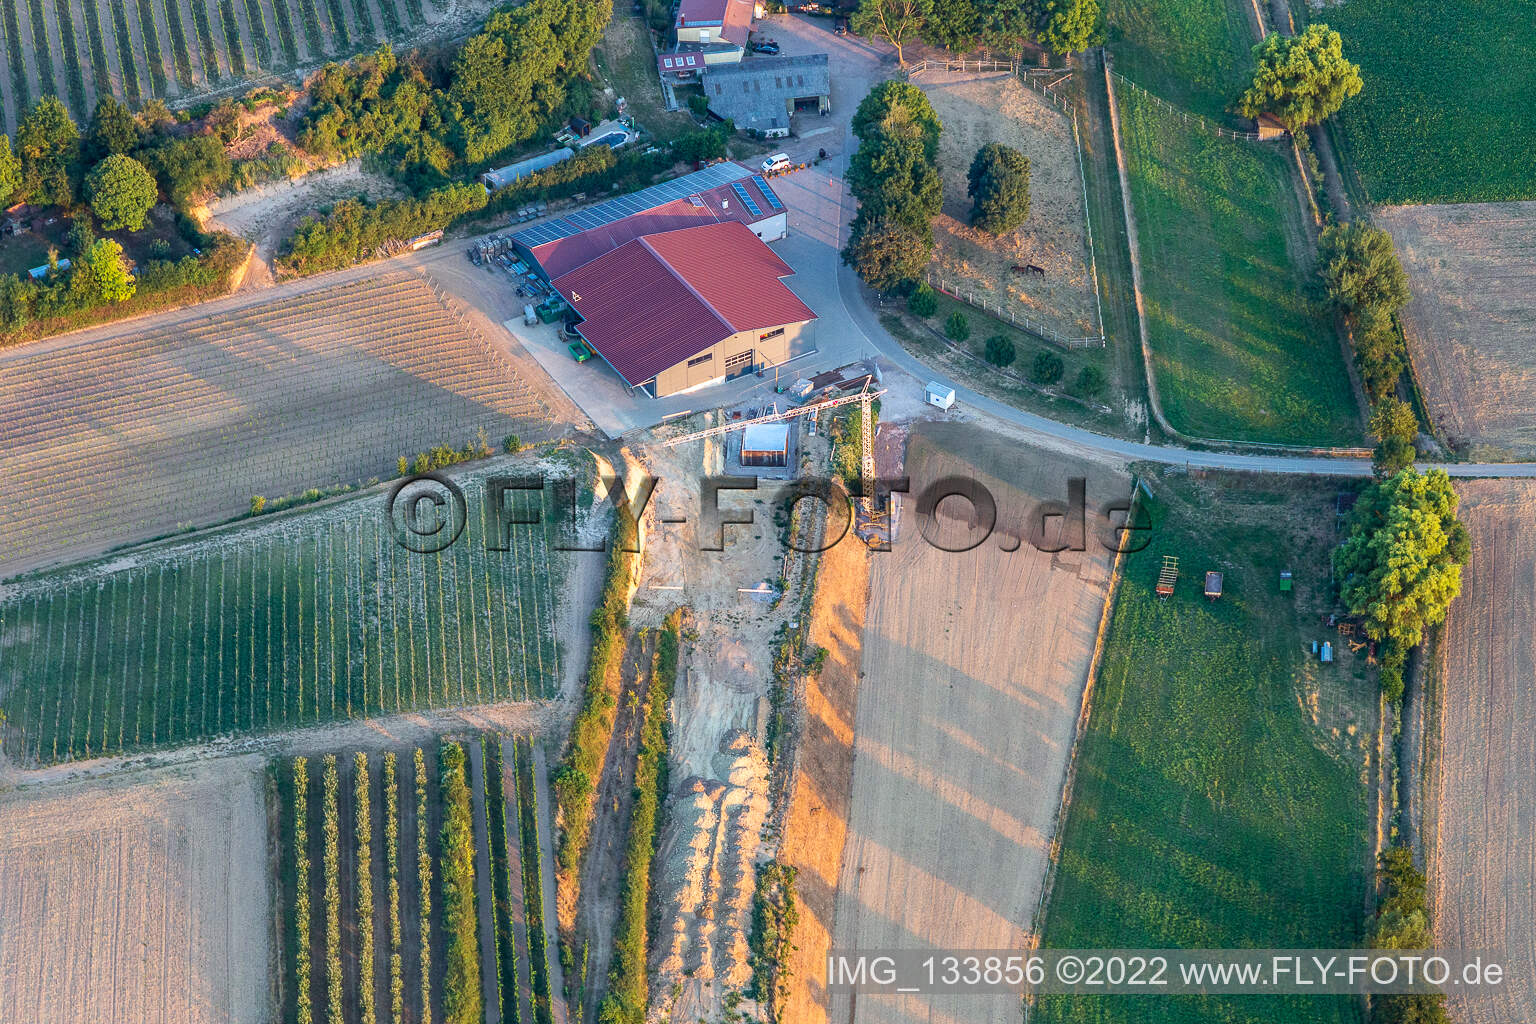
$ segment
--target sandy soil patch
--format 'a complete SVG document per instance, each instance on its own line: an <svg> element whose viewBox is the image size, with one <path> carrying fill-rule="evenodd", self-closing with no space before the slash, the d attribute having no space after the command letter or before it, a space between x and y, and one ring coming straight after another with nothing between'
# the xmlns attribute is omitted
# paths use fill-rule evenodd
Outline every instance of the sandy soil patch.
<svg viewBox="0 0 1536 1024"><path fill-rule="evenodd" d="M418 275L388 273L306 292L276 303L71 336L0 352L0 573L16 572L242 514L255 494L273 499L316 487L394 475L396 459L444 442L460 448L484 429L492 446L514 431L527 443L548 438L560 429L558 417L487 333Z"/></svg>
<svg viewBox="0 0 1536 1024"><path fill-rule="evenodd" d="M1011 554L1000 550L1029 528L1028 511L1042 501L1065 501L1069 477L1086 476L1089 510L1129 494L1129 480L1113 469L1041 455L1004 438L953 424L915 427L905 463L915 491L950 473L984 481L999 506L999 528L992 538L964 554L941 550L922 539L906 502L894 551L874 557L855 725L852 807L837 896L834 946L844 949L917 948L1023 949L1043 885L1063 776L1108 586L1113 556L1094 540L1094 512L1089 512L1087 551L1046 554L1026 542ZM859 997L855 1013L846 994L831 998L833 1020L1015 1022L1020 1010L1015 997ZM951 546L970 535L970 522L950 517L950 501L939 507L942 538ZM1046 547L1059 537L1060 517L1047 528Z"/></svg>
<svg viewBox="0 0 1536 1024"><path fill-rule="evenodd" d="M1469 443L1475 456L1536 458L1536 266L1536 202L1394 207L1378 211L1377 220L1392 233L1414 293L1403 320L1431 414L1453 443Z"/></svg>
<svg viewBox="0 0 1536 1024"><path fill-rule="evenodd" d="M354 160L332 168L311 173L299 178L261 185L212 202L205 208L210 227L229 231L255 243L251 265L242 284L242 290L269 287L275 283L271 265L279 247L289 236L304 216L315 213L320 207L348 198L364 195L373 200L397 195L399 190L388 177L362 171L360 161ZM276 130L267 125L267 145L277 138Z"/></svg>
<svg viewBox="0 0 1536 1024"><path fill-rule="evenodd" d="M1536 653L1536 484L1480 480L1458 485L1462 518L1471 534L1472 552L1460 598L1452 605L1441 645L1439 812L1435 862L1430 865L1438 944L1443 948L1485 951L1504 966L1507 984L1475 996L1454 988L1449 995L1451 1016L1463 1024L1536 1020L1536 812Z"/></svg>
<svg viewBox="0 0 1536 1024"><path fill-rule="evenodd" d="M943 213L935 220L936 268L946 286L976 292L1016 313L1040 319L1069 338L1096 335L1099 329L1093 282L1090 273L1082 181L1070 120L1040 95L1005 75L960 77L948 82L937 76L918 80L942 121L940 163L945 195ZM1031 208L1025 225L998 238L968 226L967 172L979 148L994 141L1021 151L1031 161ZM1046 270L1042 278L1012 272L1012 266L1033 264Z"/></svg>
<svg viewBox="0 0 1536 1024"><path fill-rule="evenodd" d="M0 938L0 1020L68 1024L143 1022L263 1022L272 1019L268 973L270 929L262 759L246 756L83 783L39 788L0 796Z"/></svg>

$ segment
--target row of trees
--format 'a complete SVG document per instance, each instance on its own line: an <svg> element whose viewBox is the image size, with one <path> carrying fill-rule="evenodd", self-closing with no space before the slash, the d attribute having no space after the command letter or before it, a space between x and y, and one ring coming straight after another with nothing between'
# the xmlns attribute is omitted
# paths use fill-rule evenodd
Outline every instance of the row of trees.
<svg viewBox="0 0 1536 1024"><path fill-rule="evenodd" d="M361 199L350 199L337 203L326 216L305 218L285 244L278 263L283 273L305 275L347 267L375 253L387 244L446 226L452 219L483 208L487 201L485 190L479 183L447 184L431 191L421 198L388 199L374 204Z"/></svg>
<svg viewBox="0 0 1536 1024"><path fill-rule="evenodd" d="M1333 553L1334 570L1341 583L1341 599L1350 613L1363 619L1367 635L1381 645L1381 686L1390 700L1400 700L1404 687L1403 673L1410 650L1421 643L1427 629L1443 622L1450 604L1461 591L1461 570L1470 555L1470 540L1464 525L1457 519L1458 498L1445 471L1435 469L1423 474L1409 467L1388 478L1377 480L1362 493L1349 519L1345 542Z"/></svg>
<svg viewBox="0 0 1536 1024"><path fill-rule="evenodd" d="M661 827L663 802L668 789L668 721L670 701L678 670L681 615L674 611L658 638L647 694L634 778L634 799L625 855L625 866L608 991L598 1011L598 1024L643 1024L648 999L647 966L648 951L647 914L657 836Z"/></svg>
<svg viewBox="0 0 1536 1024"><path fill-rule="evenodd" d="M553 1010L551 986L548 969L547 935L544 915L542 850L538 834L538 810L537 789L534 778L531 741L517 738L514 742L515 771L519 801L519 820L523 875L525 920L530 960L530 975L535 1024L553 1024Z"/></svg>
<svg viewBox="0 0 1536 1024"><path fill-rule="evenodd" d="M849 22L854 33L887 40L896 48L899 63L905 64L904 48L919 39L958 53L982 47L1006 53L1020 53L1024 41L1033 40L1057 54L1079 52L1103 40L1103 13L1098 0L862 0Z"/></svg>
<svg viewBox="0 0 1536 1024"><path fill-rule="evenodd" d="M1416 454L1417 418L1411 406L1397 398L1397 387L1407 364L1407 355L1395 316L1409 300L1408 278L1396 254L1391 236L1384 230L1358 221L1344 225L1330 225L1319 235L1320 271L1329 299L1349 326L1355 357L1371 409L1370 430L1377 440L1375 462L1378 474L1388 476L1412 464Z"/></svg>
<svg viewBox="0 0 1536 1024"><path fill-rule="evenodd" d="M480 971L478 916L475 882L475 856L472 803L466 753L462 744L451 742L442 745L439 753L440 775L439 782L443 807L440 860L443 926L446 938L442 1002L446 1024L478 1024L484 1017L484 1002Z"/></svg>
<svg viewBox="0 0 1536 1024"><path fill-rule="evenodd" d="M781 1005L788 993L790 977L789 954L794 948L794 932L798 922L798 904L796 892L797 868L772 860L759 869L754 899L750 944L753 971L751 997L770 1008L770 1020L778 1020Z"/></svg>
<svg viewBox="0 0 1536 1024"><path fill-rule="evenodd" d="M431 990L431 932L433 867L429 844L428 807L428 790L424 749L417 747L413 753L416 796L416 820L417 826L416 847L417 859L420 968L420 990L421 996L420 1019L423 1024L433 1024Z"/></svg>
<svg viewBox="0 0 1536 1024"><path fill-rule="evenodd" d="M845 175L859 206L842 257L872 288L888 292L918 278L933 255L934 242L930 221L941 210L943 194L937 162L938 145L942 126L926 95L913 84L888 80L874 87L860 104L852 120L852 130L860 141Z"/></svg>
<svg viewBox="0 0 1536 1024"><path fill-rule="evenodd" d="M1384 897L1378 909L1371 935L1371 946L1378 949L1421 950L1435 948L1425 877L1414 865L1411 850L1404 846L1395 846L1381 853L1378 871L1384 890ZM1444 995L1431 993L1372 996L1371 1019L1374 1024L1448 1024Z"/></svg>
<svg viewBox="0 0 1536 1024"><path fill-rule="evenodd" d="M340 889L338 776L336 756L329 754L324 757L323 792L323 867L327 981L327 1014L330 1024L345 1024L342 1001L342 965L340 951Z"/></svg>

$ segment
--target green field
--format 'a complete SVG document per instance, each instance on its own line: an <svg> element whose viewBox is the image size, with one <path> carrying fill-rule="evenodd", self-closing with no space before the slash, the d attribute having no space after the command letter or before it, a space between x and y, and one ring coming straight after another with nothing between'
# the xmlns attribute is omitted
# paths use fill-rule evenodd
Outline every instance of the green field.
<svg viewBox="0 0 1536 1024"><path fill-rule="evenodd" d="M1221 139L1161 110L1139 90L1117 88L1138 235L1149 331L1163 408L1175 429L1203 438L1317 444L1357 443L1363 433L1338 335L1323 306L1313 269L1315 254L1284 147Z"/></svg>
<svg viewBox="0 0 1536 1024"><path fill-rule="evenodd" d="M1351 0L1313 16L1341 32L1345 55L1360 65L1364 88L1338 115L1338 134L1368 201L1376 204L1495 201L1536 199L1536 77L1528 72L1532 30L1536 28L1536 4L1528 0L1476 0L1448 5L1419 0Z"/></svg>
<svg viewBox="0 0 1536 1024"><path fill-rule="evenodd" d="M1276 484L1230 477L1201 484L1176 477L1153 485L1152 542L1144 551L1127 556L1085 732L1079 742L1076 778L1044 930L1044 946L1059 948L1353 947L1360 942L1370 877L1370 808L1363 764L1375 737L1375 685L1347 647L1335 665L1323 666L1306 653L1308 640L1324 638L1316 617L1327 607L1333 493L1310 482ZM1046 997L1035 1020L1085 1022L1358 1022L1356 999ZM1164 554L1178 556L1183 573L1172 597L1160 600L1154 592ZM1213 603L1202 597L1204 570L1224 571L1224 596ZM1295 571L1295 593L1278 592L1279 570Z"/></svg>
<svg viewBox="0 0 1536 1024"><path fill-rule="evenodd" d="M1151 0L1147 2L1108 0L1104 8L1108 27L1107 46L1113 57L1113 69L1150 91L1194 112L1235 125L1239 121L1226 111L1249 83L1254 35L1240 0Z"/></svg>
<svg viewBox="0 0 1536 1024"><path fill-rule="evenodd" d="M482 485L473 477L462 479L471 516L461 539L441 555L412 554L397 545L383 520L383 493L214 532L206 537L154 547L16 583L0 596L0 741L11 756L31 763L50 763L395 711L541 697L557 684L559 653L554 627L561 562L550 553L551 526L512 528L512 552L487 552Z"/></svg>

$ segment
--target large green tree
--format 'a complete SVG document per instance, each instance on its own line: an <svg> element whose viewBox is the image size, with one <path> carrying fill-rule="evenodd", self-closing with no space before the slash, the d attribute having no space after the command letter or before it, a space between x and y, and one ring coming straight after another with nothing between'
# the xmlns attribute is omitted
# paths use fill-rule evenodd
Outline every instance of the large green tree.
<svg viewBox="0 0 1536 1024"><path fill-rule="evenodd" d="M128 268L121 245L113 239L98 239L71 270L71 285L83 298L115 303L125 301L134 295L137 283ZM86 300L82 305L95 304Z"/></svg>
<svg viewBox="0 0 1536 1024"><path fill-rule="evenodd" d="M1415 444L1418 432L1418 421L1412 407L1393 396L1386 396L1374 404L1369 425L1370 433L1378 440L1373 455L1373 467L1378 476L1391 476L1412 465L1417 454Z"/></svg>
<svg viewBox="0 0 1536 1024"><path fill-rule="evenodd" d="M86 156L94 162L113 154L131 154L141 142L141 128L132 111L109 93L99 99L92 115L86 140Z"/></svg>
<svg viewBox="0 0 1536 1024"><path fill-rule="evenodd" d="M878 134L863 142L850 160L847 175L851 191L868 217L901 221L913 226L925 225L941 211L943 199L942 182L937 166L925 157L921 139L911 132L894 132L888 135Z"/></svg>
<svg viewBox="0 0 1536 1024"><path fill-rule="evenodd" d="M1350 317L1355 354L1368 397L1373 404L1394 395L1397 384L1407 363L1407 355L1400 335L1390 314L1367 306Z"/></svg>
<svg viewBox="0 0 1536 1024"><path fill-rule="evenodd" d="M1250 118L1269 113L1294 132L1307 125L1319 123L1337 111L1346 100L1358 94L1363 86L1359 68L1344 57L1340 35L1325 24L1313 24L1296 37L1286 37L1273 32L1253 48L1255 67L1252 83L1238 100L1237 111Z"/></svg>
<svg viewBox="0 0 1536 1024"><path fill-rule="evenodd" d="M885 39L895 47L899 65L905 67L904 46L910 44L921 32L932 12L934 0L862 0L850 20L850 29L861 36Z"/></svg>
<svg viewBox="0 0 1536 1024"><path fill-rule="evenodd" d="M138 230L143 227L146 217L157 197L155 177L137 160L122 154L112 154L97 164L86 178L86 194L92 210L107 230Z"/></svg>
<svg viewBox="0 0 1536 1024"><path fill-rule="evenodd" d="M1445 472L1437 469L1421 474L1410 467L1365 489L1351 515L1347 537L1334 554L1334 567L1341 584L1341 599L1350 614L1363 618L1367 635L1383 644L1382 684L1390 699L1402 696L1402 672L1409 650L1421 642L1425 629L1443 621L1451 602L1460 593L1461 569L1470 555L1470 542L1465 528L1457 518L1458 499Z"/></svg>
<svg viewBox="0 0 1536 1024"><path fill-rule="evenodd" d="M1382 229L1357 220L1344 225L1329 225L1319 236L1320 272L1331 300L1344 312L1353 313L1367 308L1390 314L1403 307L1409 299L1408 279L1396 254L1391 234Z"/></svg>
<svg viewBox="0 0 1536 1024"><path fill-rule="evenodd" d="M849 242L842 252L843 261L852 267L870 287L883 292L888 292L919 278L933 254L933 240L931 230L926 224L919 226L900 221L870 218L861 213L851 226Z"/></svg>
<svg viewBox="0 0 1536 1024"><path fill-rule="evenodd" d="M1027 219L1030 207L1030 160L1018 151L999 143L988 143L979 149L968 171L968 195L973 201L970 218L973 227L999 236L1017 228Z"/></svg>
<svg viewBox="0 0 1536 1024"><path fill-rule="evenodd" d="M870 139L877 133L890 134L897 125L910 125L922 137L925 157L931 161L936 160L942 125L927 95L915 85L895 80L886 80L873 87L860 103L851 120L851 129L854 135L862 140Z"/></svg>
<svg viewBox="0 0 1536 1024"><path fill-rule="evenodd" d="M56 96L45 96L36 103L19 124L16 133L16 145L21 167L21 184L19 190L28 201L42 204L71 205L75 198L75 184L71 176L75 171L79 147L78 129L64 105Z"/></svg>
<svg viewBox="0 0 1536 1024"><path fill-rule="evenodd" d="M1099 0L1048 0L1039 32L1039 41L1054 53L1063 54L1080 52L1101 41L1103 37L1102 23L1103 18Z"/></svg>

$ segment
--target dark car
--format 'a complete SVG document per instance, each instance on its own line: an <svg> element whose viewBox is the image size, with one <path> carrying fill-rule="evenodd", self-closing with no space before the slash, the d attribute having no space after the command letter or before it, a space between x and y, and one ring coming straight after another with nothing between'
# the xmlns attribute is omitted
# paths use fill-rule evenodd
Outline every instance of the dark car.
<svg viewBox="0 0 1536 1024"><path fill-rule="evenodd" d="M759 54L770 55L776 55L780 53L780 47L778 43L770 41L756 42L751 45L752 52Z"/></svg>
<svg viewBox="0 0 1536 1024"><path fill-rule="evenodd" d="M840 17L836 19L834 31L836 35L842 36L848 34L848 19L844 17Z"/></svg>

